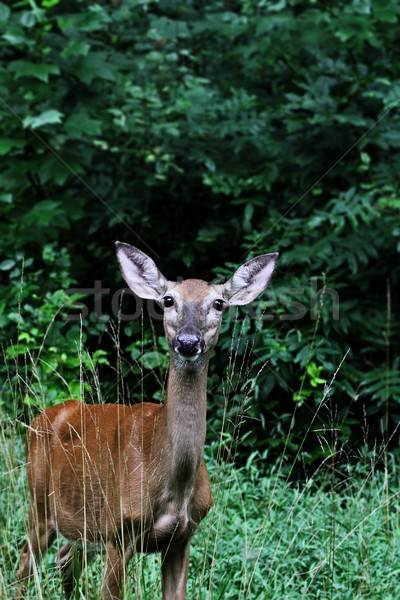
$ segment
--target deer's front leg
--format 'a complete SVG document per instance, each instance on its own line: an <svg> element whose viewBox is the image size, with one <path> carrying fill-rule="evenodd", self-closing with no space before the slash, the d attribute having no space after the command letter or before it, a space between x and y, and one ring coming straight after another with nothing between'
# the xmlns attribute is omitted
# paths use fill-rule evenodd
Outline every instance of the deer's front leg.
<svg viewBox="0 0 400 600"><path fill-rule="evenodd" d="M133 549L130 545L124 551L120 546L109 542L107 545L107 551L106 568L101 593L102 600L119 600L122 596L122 589L125 579L125 571L126 565L132 557Z"/></svg>
<svg viewBox="0 0 400 600"><path fill-rule="evenodd" d="M69 543L67 543L58 551L56 558L56 565L60 570L62 574L64 591L67 599L71 598L73 595L74 589L78 582L81 570L82 570L83 554L83 550L75 547Z"/></svg>
<svg viewBox="0 0 400 600"><path fill-rule="evenodd" d="M36 505L30 504L28 520L29 524L29 538L25 543L21 551L20 556L19 567L16 575L17 589L15 598L25 598L26 587L32 574L32 569L34 561L39 561L44 553L48 550L56 536L56 532L49 525L46 519L46 508L44 503L37 501Z"/></svg>
<svg viewBox="0 0 400 600"><path fill-rule="evenodd" d="M179 544L171 544L167 550L163 552L162 561L162 578L163 600L185 600L186 596L186 588L189 564L190 540Z"/></svg>

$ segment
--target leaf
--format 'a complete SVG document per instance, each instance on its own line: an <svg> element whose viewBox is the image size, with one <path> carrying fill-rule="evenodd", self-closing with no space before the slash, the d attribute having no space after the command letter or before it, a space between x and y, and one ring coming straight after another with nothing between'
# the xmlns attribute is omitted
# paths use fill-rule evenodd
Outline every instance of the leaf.
<svg viewBox="0 0 400 600"><path fill-rule="evenodd" d="M134 361L138 360L141 354L141 352L139 348L137 348L137 344L136 342L132 344L131 344L125 348L126 353L127 352L130 352L131 359Z"/></svg>
<svg viewBox="0 0 400 600"><path fill-rule="evenodd" d="M46 160L42 161L40 166L37 171L42 184L53 181L59 185L63 185L67 178L73 174L76 174L82 171L82 166L79 159L79 155L75 157L68 153L64 153L61 161L57 155L49 154Z"/></svg>
<svg viewBox="0 0 400 600"><path fill-rule="evenodd" d="M92 52L87 56L81 58L78 62L74 69L74 74L87 85L91 85L94 79L98 78L110 81L114 81L116 77L115 73L117 69L116 67L107 61L107 54L104 52Z"/></svg>
<svg viewBox="0 0 400 600"><path fill-rule="evenodd" d="M67 59L71 56L75 55L79 55L86 56L88 53L91 47L89 43L85 41L81 40L72 40L70 43L61 53L62 58Z"/></svg>
<svg viewBox="0 0 400 600"><path fill-rule="evenodd" d="M90 117L87 113L75 113L69 117L65 123L64 128L66 132L75 137L97 136L101 134L102 128L102 122L98 120L92 119Z"/></svg>
<svg viewBox="0 0 400 600"><path fill-rule="evenodd" d="M41 5L46 8L50 8L60 3L61 0L42 0Z"/></svg>
<svg viewBox="0 0 400 600"><path fill-rule="evenodd" d="M20 21L21 25L27 28L32 28L36 23L36 17L33 12L29 11L25 11L21 13Z"/></svg>
<svg viewBox="0 0 400 600"><path fill-rule="evenodd" d="M164 16L159 17L153 17L150 22L151 28L151 32L155 39L164 39L188 38L190 37L190 31L188 27L188 24L183 21L179 21L175 19L170 19Z"/></svg>
<svg viewBox="0 0 400 600"><path fill-rule="evenodd" d="M153 351L149 351L151 352L146 352L139 360L139 361L143 366L144 368L152 370L153 369L159 366L162 362L163 357L158 353Z"/></svg>
<svg viewBox="0 0 400 600"><path fill-rule="evenodd" d="M15 72L14 78L17 80L22 77L33 77L48 83L49 75L56 75L60 74L60 70L58 65L52 64L39 64L24 60L17 60L11 62L9 66L10 71Z"/></svg>
<svg viewBox="0 0 400 600"><path fill-rule="evenodd" d="M11 270L15 265L16 264L14 260L10 259L6 259L0 263L0 270L4 271Z"/></svg>
<svg viewBox="0 0 400 600"><path fill-rule="evenodd" d="M7 154L12 148L22 148L24 147L26 142L24 140L20 140L16 139L14 140L10 138L0 138L0 155L3 156Z"/></svg>
<svg viewBox="0 0 400 600"><path fill-rule="evenodd" d="M90 32L96 31L102 28L104 24L110 22L111 20L104 8L98 5L89 6L89 9L76 14L65 14L57 17L57 21L59 28L63 31L72 29Z"/></svg>
<svg viewBox="0 0 400 600"><path fill-rule="evenodd" d="M48 124L62 123L61 122L63 114L57 110L51 109L44 112L37 116L29 116L24 119L23 124L25 128L29 127L33 129L36 129Z"/></svg>
<svg viewBox="0 0 400 600"><path fill-rule="evenodd" d="M12 33L9 31L10 32L6 33L2 36L9 44L17 47L20 46L31 46L31 40L30 40L26 37L22 35L18 35L18 33Z"/></svg>
<svg viewBox="0 0 400 600"><path fill-rule="evenodd" d="M245 205L245 207L244 216L245 220L250 222L253 216L254 212L254 205L250 203L249 203Z"/></svg>
<svg viewBox="0 0 400 600"><path fill-rule="evenodd" d="M11 13L11 11L9 7L4 4L5 3L0 2L0 22L5 22L8 20Z"/></svg>
<svg viewBox="0 0 400 600"><path fill-rule="evenodd" d="M32 210L27 213L24 217L24 221L28 224L39 223L46 226L50 224L54 218L54 217L63 213L63 211L60 207L61 203L57 201L45 200L40 202L36 203Z"/></svg>
<svg viewBox="0 0 400 600"><path fill-rule="evenodd" d="M380 21L393 24L396 24L398 19L397 15L399 11L398 7L394 8L389 6L383 7L374 7L374 16Z"/></svg>

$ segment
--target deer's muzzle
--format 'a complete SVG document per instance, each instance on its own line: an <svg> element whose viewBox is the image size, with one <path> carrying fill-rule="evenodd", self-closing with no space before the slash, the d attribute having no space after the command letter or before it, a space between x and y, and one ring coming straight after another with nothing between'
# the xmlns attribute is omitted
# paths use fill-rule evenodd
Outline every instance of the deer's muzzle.
<svg viewBox="0 0 400 600"><path fill-rule="evenodd" d="M172 342L173 348L177 352L183 357L187 359L192 359L201 353L205 347L205 342L203 336L197 328L192 326L184 326L179 331L174 338Z"/></svg>

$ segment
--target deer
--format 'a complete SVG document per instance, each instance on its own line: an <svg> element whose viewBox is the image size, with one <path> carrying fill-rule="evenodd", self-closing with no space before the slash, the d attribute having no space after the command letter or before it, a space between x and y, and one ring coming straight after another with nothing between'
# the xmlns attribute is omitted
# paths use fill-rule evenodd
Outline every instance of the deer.
<svg viewBox="0 0 400 600"><path fill-rule="evenodd" d="M106 403L94 405L73 398L47 408L31 421L26 434L26 463L30 500L28 516L28 537L21 551L16 580L17 598L24 598L32 571L58 535L62 534L67 542L56 554L56 563L61 572L65 597L70 598L76 589L80 572L93 554L105 547L105 568L100 595L103 600L122 599L126 577L126 565L135 552L161 552L161 584L163 600L184 600L186 596L190 543L201 521L205 518L213 503L210 480L203 456L206 436L207 374L210 357L219 335L223 314L232 306L245 305L256 299L268 286L278 259L278 253L263 254L243 263L225 283L215 284L198 279L188 279L176 282L167 280L150 257L140 250L126 243L116 242L116 252L122 276L132 292L141 299L154 301L163 308L163 324L170 357L165 403L143 402L131 405Z"/></svg>

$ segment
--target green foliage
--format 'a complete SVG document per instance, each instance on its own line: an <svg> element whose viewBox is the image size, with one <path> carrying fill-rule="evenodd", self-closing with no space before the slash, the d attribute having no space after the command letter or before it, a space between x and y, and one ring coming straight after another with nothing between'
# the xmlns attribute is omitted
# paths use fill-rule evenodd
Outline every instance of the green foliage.
<svg viewBox="0 0 400 600"><path fill-rule="evenodd" d="M154 332L146 325L118 322L112 295L121 284L113 251L114 240L121 239L147 250L169 277L192 275L207 279L226 276L244 259L276 249L281 255L273 286L253 308L257 316L235 330L239 344L230 386L220 384L232 343L230 322L225 325L211 368L210 432L218 431L225 404L241 423L239 445L244 457L255 447L272 446L295 454L305 434L303 459L310 462L321 454L313 428L316 414L325 426L339 431L342 443L359 444L366 418L372 441L383 425L389 439L399 423L399 324L395 309L399 274L400 75L397 54L399 7L395 1L368 0L330 3L308 0L277 2L145 3L135 0L98 3L25 0L14 4L0 3L0 112L1 126L0 316L7 366L2 402L12 409L8 387L21 389L21 398L36 405L50 404L71 393L90 394L91 379L100 377L105 400L161 399L165 372L165 347L154 344L162 335L156 322ZM86 348L102 359L88 368L87 387L82 389L76 356ZM71 302L79 300L88 305L81 322L64 320L67 312L78 314ZM91 289L98 279L106 290L100 315L94 293L76 291ZM17 355L30 376L22 382L15 363Z"/></svg>

